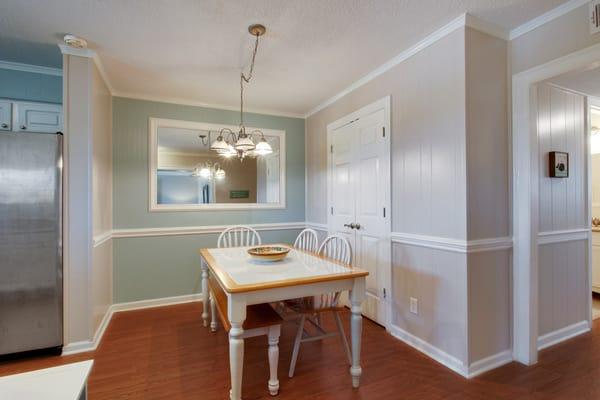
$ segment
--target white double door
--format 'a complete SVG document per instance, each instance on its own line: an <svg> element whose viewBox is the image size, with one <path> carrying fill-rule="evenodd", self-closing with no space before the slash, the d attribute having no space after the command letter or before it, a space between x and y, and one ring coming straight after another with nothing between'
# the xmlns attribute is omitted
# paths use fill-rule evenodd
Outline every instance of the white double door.
<svg viewBox="0 0 600 400"><path fill-rule="evenodd" d="M348 122L343 119L331 125L328 130L329 157L328 198L329 203L328 230L333 233L345 236L353 247L353 266L370 271L366 280L367 292L366 300L363 306L363 315L387 327L387 302L390 292L391 269L390 226L390 164L389 155L390 149L389 128L386 135L386 129L389 109L381 108L352 119Z"/></svg>

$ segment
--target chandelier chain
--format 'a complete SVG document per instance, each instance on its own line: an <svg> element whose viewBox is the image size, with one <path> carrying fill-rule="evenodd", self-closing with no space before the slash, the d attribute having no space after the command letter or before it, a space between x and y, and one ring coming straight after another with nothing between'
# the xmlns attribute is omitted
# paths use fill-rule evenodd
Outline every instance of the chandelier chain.
<svg viewBox="0 0 600 400"><path fill-rule="evenodd" d="M244 95L244 82L249 83L252 78L255 61L256 56L257 52L259 39L260 35L256 34L256 38L251 60L249 72L247 77L242 70L242 72L240 75L240 126L243 130L244 124L243 117Z"/></svg>

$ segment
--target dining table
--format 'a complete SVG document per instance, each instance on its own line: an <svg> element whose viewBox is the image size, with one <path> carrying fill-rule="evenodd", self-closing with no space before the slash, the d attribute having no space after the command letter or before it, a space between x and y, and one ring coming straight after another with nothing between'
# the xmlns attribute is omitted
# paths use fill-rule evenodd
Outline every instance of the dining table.
<svg viewBox="0 0 600 400"><path fill-rule="evenodd" d="M348 291L351 331L351 361L350 371L352 386L358 388L362 372L360 361L362 326L361 306L366 296L366 277L369 272L320 255L285 245L290 248L288 255L282 260L274 262L266 262L254 259L248 252L249 247L203 248L199 250L201 258L201 282L203 306L202 319L205 327L209 324L208 304L209 300L208 280L209 276L214 277L228 297L227 314L231 327L229 334L229 356L231 385L230 396L231 400L241 400L241 395L244 352L243 325L246 315L246 306L265 303L276 303L290 299L314 296L329 293Z"/></svg>

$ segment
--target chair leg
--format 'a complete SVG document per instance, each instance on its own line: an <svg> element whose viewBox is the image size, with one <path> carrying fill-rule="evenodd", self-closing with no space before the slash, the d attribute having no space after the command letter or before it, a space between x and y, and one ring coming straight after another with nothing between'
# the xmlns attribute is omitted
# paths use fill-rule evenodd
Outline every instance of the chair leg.
<svg viewBox="0 0 600 400"><path fill-rule="evenodd" d="M299 325L294 344L292 356L290 364L290 367L288 375L291 379L294 375L294 372L300 346L304 329L304 325L306 317L303 313L299 321Z"/></svg>
<svg viewBox="0 0 600 400"><path fill-rule="evenodd" d="M349 366L350 364L351 366L352 362L351 354L349 346L345 333L341 319L337 311L333 312L335 319L336 323L342 342L348 360Z"/></svg>
<svg viewBox="0 0 600 400"><path fill-rule="evenodd" d="M270 372L270 378L268 382L268 387L270 395L275 396L278 394L279 387L279 383L277 373L278 367L279 349L278 344L280 335L280 331L281 325L274 325L269 327L268 334L268 342L269 346L268 351L268 356Z"/></svg>
<svg viewBox="0 0 600 400"><path fill-rule="evenodd" d="M211 291L209 299L210 305L210 311L211 317L210 328L211 332L216 332L218 327L216 313L216 305L213 293Z"/></svg>

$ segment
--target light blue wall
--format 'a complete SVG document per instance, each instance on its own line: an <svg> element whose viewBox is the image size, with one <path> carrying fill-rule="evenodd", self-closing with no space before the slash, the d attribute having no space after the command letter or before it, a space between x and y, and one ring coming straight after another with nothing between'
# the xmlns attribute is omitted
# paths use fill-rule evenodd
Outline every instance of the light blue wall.
<svg viewBox="0 0 600 400"><path fill-rule="evenodd" d="M28 101L35 101L62 104L62 77L58 76L27 72L4 69L0 69L0 98L4 98Z"/></svg>
<svg viewBox="0 0 600 400"><path fill-rule="evenodd" d="M286 130L286 187L287 208L282 210L231 211L148 212L148 122L150 117L197 121L230 125L238 124L238 112L114 97L113 103L113 224L115 229L243 224L304 221L304 119L251 114L245 116L246 124L253 127ZM122 302L198 293L200 276L198 248L216 246L217 235L202 235L174 236L114 239L113 256L114 302ZM292 243L297 234L298 230L260 231L264 243L286 242Z"/></svg>

